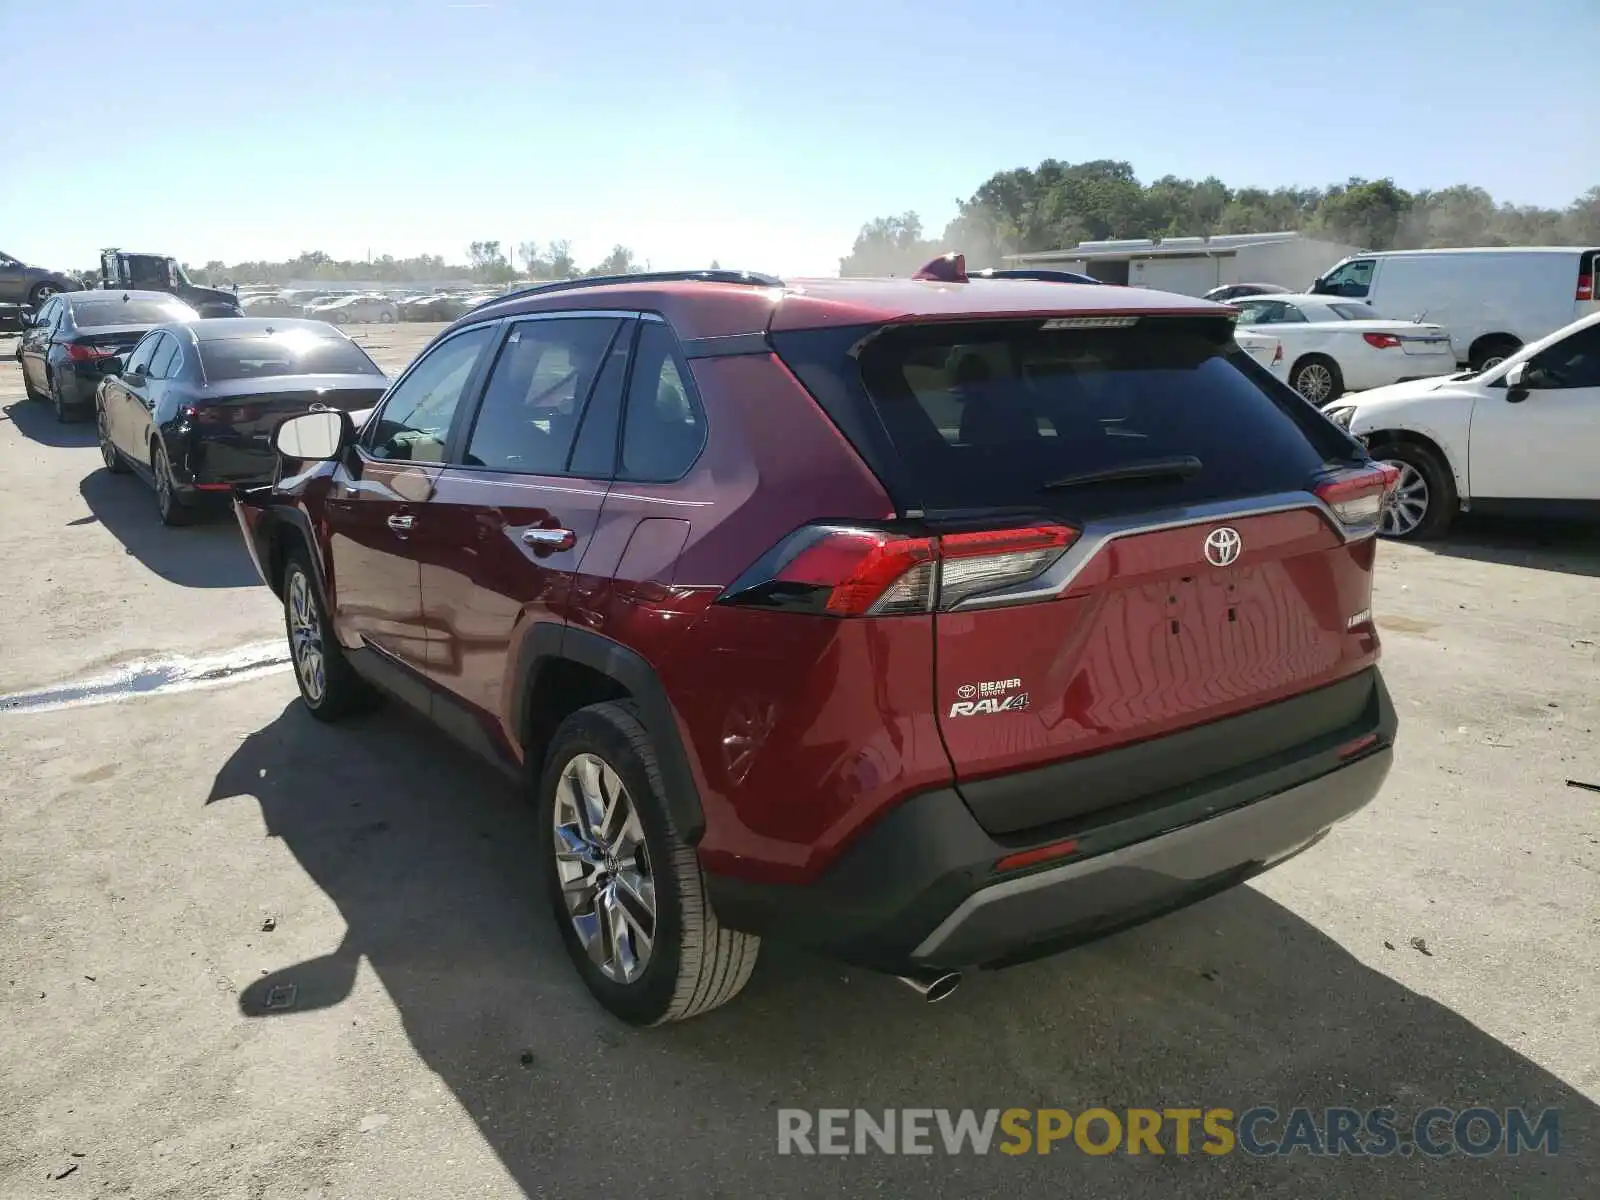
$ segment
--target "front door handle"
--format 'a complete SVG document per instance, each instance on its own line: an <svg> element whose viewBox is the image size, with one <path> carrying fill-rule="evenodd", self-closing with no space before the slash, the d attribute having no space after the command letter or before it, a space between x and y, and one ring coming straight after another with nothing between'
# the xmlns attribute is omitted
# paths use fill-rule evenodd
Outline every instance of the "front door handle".
<svg viewBox="0 0 1600 1200"><path fill-rule="evenodd" d="M521 539L525 544L537 549L557 551L571 550L576 544L576 535L572 530L559 528L553 529L541 529L529 529L521 534Z"/></svg>
<svg viewBox="0 0 1600 1200"><path fill-rule="evenodd" d="M414 517L407 515L392 515L387 518L386 523L391 530L397 533L406 533L411 530L414 522Z"/></svg>

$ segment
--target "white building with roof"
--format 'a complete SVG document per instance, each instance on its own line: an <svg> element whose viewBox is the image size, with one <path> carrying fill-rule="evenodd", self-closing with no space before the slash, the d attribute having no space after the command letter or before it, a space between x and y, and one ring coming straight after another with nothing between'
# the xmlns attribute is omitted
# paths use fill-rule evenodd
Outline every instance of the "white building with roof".
<svg viewBox="0 0 1600 1200"><path fill-rule="evenodd" d="M1359 251L1358 247L1308 237L1296 232L1265 233L1082 242L1073 248L1005 256L1007 267L1065 270L1087 274L1105 282L1199 296L1220 285L1234 283L1269 283L1298 292L1306 290L1315 278L1344 258Z"/></svg>

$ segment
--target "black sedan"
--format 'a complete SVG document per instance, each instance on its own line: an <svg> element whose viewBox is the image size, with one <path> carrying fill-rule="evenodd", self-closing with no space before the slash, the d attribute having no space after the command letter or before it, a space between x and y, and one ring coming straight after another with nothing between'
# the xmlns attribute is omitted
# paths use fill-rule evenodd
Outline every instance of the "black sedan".
<svg viewBox="0 0 1600 1200"><path fill-rule="evenodd" d="M27 397L50 402L58 420L65 422L90 411L106 362L132 348L155 326L198 319L197 312L171 295L159 292L91 290L53 294L24 326L17 350Z"/></svg>
<svg viewBox="0 0 1600 1200"><path fill-rule="evenodd" d="M208 493L229 493L233 487L270 481L277 463L271 437L282 420L321 408L357 411L373 408L389 382L369 356L343 333L325 322L282 318L216 318L153 329L124 360L112 361L96 396L99 445L108 470L117 473L133 470L152 484L163 524L185 524L196 514Z"/></svg>

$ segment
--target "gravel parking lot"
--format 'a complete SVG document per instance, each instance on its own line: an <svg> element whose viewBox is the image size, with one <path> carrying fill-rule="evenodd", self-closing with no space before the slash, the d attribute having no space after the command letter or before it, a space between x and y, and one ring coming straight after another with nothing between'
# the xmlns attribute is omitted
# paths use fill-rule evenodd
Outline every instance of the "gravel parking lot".
<svg viewBox="0 0 1600 1200"><path fill-rule="evenodd" d="M0 337L0 695L72 683L127 664L209 655L258 668L231 678L83 707L0 715L0 1195L206 1197L969 1195L1574 1197L1595 1194L1600 1152L1600 794L1566 784L1600 779L1600 534L1467 521L1440 546L1383 546L1376 607L1402 726L1396 768L1382 797L1318 847L1248 886L1075 953L971 979L949 1003L925 1007L896 982L769 946L748 990L729 1007L676 1028L637 1032L607 1018L584 994L534 891L529 814L498 776L392 706L336 731L302 716L288 672L271 664L282 629L276 601L257 582L229 516L191 529L162 529L144 484L102 470L89 423L64 426L23 395L9 337ZM778 1108L1276 1106L1558 1108L1559 1153L1471 1158L1088 1157L1066 1144L1051 1155L779 1157ZM382 365L397 373L437 327L398 325L355 331ZM267 996L288 984L294 1004L268 1008Z"/></svg>

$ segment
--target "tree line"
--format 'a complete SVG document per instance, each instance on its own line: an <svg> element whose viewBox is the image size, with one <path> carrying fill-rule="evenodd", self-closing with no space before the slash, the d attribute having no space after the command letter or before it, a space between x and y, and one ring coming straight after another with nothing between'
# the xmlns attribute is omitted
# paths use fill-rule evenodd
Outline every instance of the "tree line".
<svg viewBox="0 0 1600 1200"><path fill-rule="evenodd" d="M957 213L938 238L927 237L917 212L876 218L862 225L850 254L840 260L840 275L904 274L941 253L960 249L972 268L1000 264L1003 255L1069 248L1082 241L1287 231L1297 231L1369 250L1462 246L1577 244L1600 246L1600 187L1594 187L1562 210L1497 203L1485 189L1464 183L1434 191L1407 192L1389 178L1371 181L1359 178L1321 188L1232 188L1213 176L1198 181L1166 176L1144 185L1127 161L1099 160L1074 164L1048 158L1037 166L996 172L966 200L957 200Z"/></svg>
<svg viewBox="0 0 1600 1200"><path fill-rule="evenodd" d="M340 260L320 251L307 251L288 261L253 260L230 264L213 259L201 267L185 264L185 271L198 283L285 284L295 280L334 282L363 281L398 284L459 279L489 285L504 284L521 279L550 280L582 276L634 273L646 269L628 248L618 243L598 264L580 269L572 253L570 241L561 238L547 243L525 241L508 250L500 240L473 241L468 247L465 262L450 262L438 254L399 258L387 254L369 259ZM97 272L86 272L87 277L97 277Z"/></svg>

